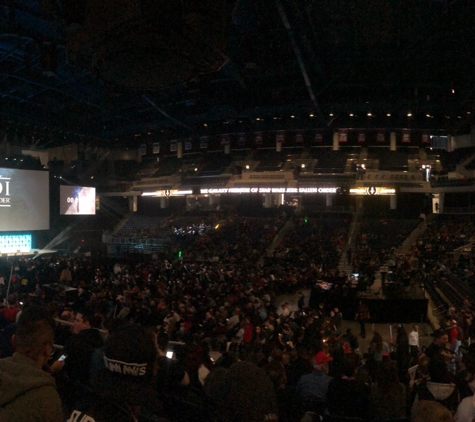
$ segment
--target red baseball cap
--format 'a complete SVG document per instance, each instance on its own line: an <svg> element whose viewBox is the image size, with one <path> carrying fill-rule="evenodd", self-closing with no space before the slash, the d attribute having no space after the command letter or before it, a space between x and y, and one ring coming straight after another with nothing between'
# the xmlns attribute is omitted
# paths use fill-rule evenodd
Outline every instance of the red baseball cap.
<svg viewBox="0 0 475 422"><path fill-rule="evenodd" d="M314 357L314 360L317 365L321 365L325 363L333 360L333 358L329 355L323 351L318 351Z"/></svg>

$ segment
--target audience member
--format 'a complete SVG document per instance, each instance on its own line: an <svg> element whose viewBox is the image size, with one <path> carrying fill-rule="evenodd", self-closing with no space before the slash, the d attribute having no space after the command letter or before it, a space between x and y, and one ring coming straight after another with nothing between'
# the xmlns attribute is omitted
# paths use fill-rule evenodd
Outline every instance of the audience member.
<svg viewBox="0 0 475 422"><path fill-rule="evenodd" d="M126 325L112 332L107 339L104 348L104 368L98 372L92 382L92 389L81 388L68 419L69 422L84 421L107 422L114 421L121 422L125 421L136 422L142 413L162 414L161 406L152 384L154 367L157 354L157 350L152 337L143 327L136 325Z"/></svg>
<svg viewBox="0 0 475 422"><path fill-rule="evenodd" d="M420 401L411 418L411 422L453 422L452 414L449 410L439 403L431 401L424 400Z"/></svg>
<svg viewBox="0 0 475 422"><path fill-rule="evenodd" d="M329 363L334 359L323 351L320 351L314 356L313 363L314 370L309 374L303 375L298 382L297 387L297 391L301 398L304 410L310 412L314 412L318 414L323 415L328 405L328 389L330 382L333 378L328 375L329 371Z"/></svg>
<svg viewBox="0 0 475 422"><path fill-rule="evenodd" d="M341 416L367 418L369 409L370 386L356 379L356 376L360 362L358 356L353 353L345 355L345 366L341 375L334 378L330 381L328 388L328 409L330 414Z"/></svg>
<svg viewBox="0 0 475 422"><path fill-rule="evenodd" d="M374 420L401 419L406 417L406 413L407 399L405 386L399 382L397 367L395 362L389 359L382 362L381 366L377 372L375 381L373 384L370 399L370 408L369 413Z"/></svg>
<svg viewBox="0 0 475 422"><path fill-rule="evenodd" d="M54 330L54 321L45 309L31 307L24 310L17 324L16 332L13 336L12 341L15 352L12 357L0 360L0 421L63 422L61 401L57 391L54 378L43 369L53 352Z"/></svg>

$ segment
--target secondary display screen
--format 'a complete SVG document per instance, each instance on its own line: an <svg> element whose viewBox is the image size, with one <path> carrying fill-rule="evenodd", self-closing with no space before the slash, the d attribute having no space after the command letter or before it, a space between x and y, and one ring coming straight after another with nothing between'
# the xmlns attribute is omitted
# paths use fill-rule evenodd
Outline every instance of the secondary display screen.
<svg viewBox="0 0 475 422"><path fill-rule="evenodd" d="M71 186L66 186L62 185L60 188L60 215L95 215L96 208L95 199L95 188L91 187Z"/></svg>
<svg viewBox="0 0 475 422"><path fill-rule="evenodd" d="M36 171L0 168L0 231L14 231L49 230L49 173L46 171Z"/></svg>

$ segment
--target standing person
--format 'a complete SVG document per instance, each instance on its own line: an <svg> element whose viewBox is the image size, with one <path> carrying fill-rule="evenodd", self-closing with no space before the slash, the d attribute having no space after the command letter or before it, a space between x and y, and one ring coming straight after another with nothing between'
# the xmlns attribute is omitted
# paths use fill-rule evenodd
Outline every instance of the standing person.
<svg viewBox="0 0 475 422"><path fill-rule="evenodd" d="M384 341L380 333L375 331L372 339L370 343L369 354L373 357L374 361L380 364L383 360L383 356L389 356L389 347L388 342Z"/></svg>
<svg viewBox="0 0 475 422"><path fill-rule="evenodd" d="M353 353L345 355L343 370L341 376L336 377L331 380L328 387L327 397L328 401L328 410L331 415L365 418L368 416L370 392L370 386L357 378L357 374L360 362L359 357Z"/></svg>
<svg viewBox="0 0 475 422"><path fill-rule="evenodd" d="M336 306L330 314L331 318L331 321L336 328L336 333L338 336L341 332L341 327L343 319L343 315L342 314Z"/></svg>
<svg viewBox="0 0 475 422"><path fill-rule="evenodd" d="M64 351L68 356L65 366L65 370L70 379L73 383L78 382L88 386L90 380L90 364L92 355L95 349L103 347L103 340L99 331L93 327L93 314L85 310L81 310L76 313L72 330L73 334L66 343Z"/></svg>
<svg viewBox="0 0 475 422"><path fill-rule="evenodd" d="M359 322L360 326L360 334L362 338L366 337L365 323L370 319L370 313L368 308L366 304L363 300L360 300L355 319Z"/></svg>
<svg viewBox="0 0 475 422"><path fill-rule="evenodd" d="M381 370L377 372L374 385L373 383L370 399L370 410L371 418L378 420L387 420L400 418L402 419L406 417L406 408L407 404L406 389L404 385L398 379L396 363L389 359L381 363Z"/></svg>
<svg viewBox="0 0 475 422"><path fill-rule="evenodd" d="M298 309L301 310L304 308L305 304L305 296L300 290L298 293Z"/></svg>
<svg viewBox="0 0 475 422"><path fill-rule="evenodd" d="M76 400L82 386L90 386L91 372L91 364L95 350L100 349L103 345L103 340L99 331L92 327L93 315L86 310L82 310L77 312L73 323L72 334L67 341L63 350L67 357L65 363L63 374L63 384L59 390L64 407L69 411Z"/></svg>
<svg viewBox="0 0 475 422"><path fill-rule="evenodd" d="M442 329L438 329L433 334L434 338L433 342L427 347L425 351L425 355L431 360L441 355L448 363L452 359L452 355L447 347L448 339L448 335L446 331Z"/></svg>
<svg viewBox="0 0 475 422"><path fill-rule="evenodd" d="M396 350L396 360L398 371L399 380L407 385L409 381L409 376L408 371L410 363L410 359L409 342L408 335L403 325L398 325L397 329L396 344L395 342Z"/></svg>
<svg viewBox="0 0 475 422"><path fill-rule="evenodd" d="M454 413L456 412L459 402L459 391L455 381L455 377L450 373L447 365L444 359L440 354L429 361L428 366L428 371L429 375L428 379L424 380L415 386L415 398L412 407L412 413L416 410L420 401L428 400L431 401L437 401Z"/></svg>
<svg viewBox="0 0 475 422"><path fill-rule="evenodd" d="M461 344L459 329L457 325L457 322L454 318L451 322L451 327L449 331L449 335L450 349L454 354L458 355L459 353L459 348Z"/></svg>
<svg viewBox="0 0 475 422"><path fill-rule="evenodd" d="M411 331L408 336L409 345L411 358L412 362L410 363L413 365L417 364L419 353L419 326L416 324L414 324Z"/></svg>
<svg viewBox="0 0 475 422"><path fill-rule="evenodd" d="M34 307L23 310L19 319L16 332L12 337L12 341L15 351L12 357L0 360L0 421L63 422L63 417L61 403L56 387L54 378L48 373L42 369L50 358L53 351L54 331L54 321L46 310Z"/></svg>

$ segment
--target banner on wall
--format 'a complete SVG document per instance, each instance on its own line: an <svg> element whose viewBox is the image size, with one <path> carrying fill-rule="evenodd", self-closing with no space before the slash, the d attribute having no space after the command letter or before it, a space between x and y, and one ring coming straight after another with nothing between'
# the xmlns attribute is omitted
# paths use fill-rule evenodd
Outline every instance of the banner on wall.
<svg viewBox="0 0 475 422"><path fill-rule="evenodd" d="M322 143L323 141L323 134L320 132L316 132L315 137L314 139L315 143Z"/></svg>
<svg viewBox="0 0 475 422"><path fill-rule="evenodd" d="M201 137L200 138L200 149L204 149L208 148L208 138L207 136L203 136Z"/></svg>
<svg viewBox="0 0 475 422"><path fill-rule="evenodd" d="M304 137L302 132L298 132L294 135L294 139L295 143L300 144L304 143Z"/></svg>
<svg viewBox="0 0 475 422"><path fill-rule="evenodd" d="M244 133L239 133L238 136L238 146L242 147L245 146L246 142L246 134Z"/></svg>
<svg viewBox="0 0 475 422"><path fill-rule="evenodd" d="M364 143L366 140L366 133L364 132L358 132L357 137L358 144L359 143Z"/></svg>
<svg viewBox="0 0 475 422"><path fill-rule="evenodd" d="M263 136L262 132L256 132L255 134L255 138L254 138L256 146L257 145L262 145L263 141Z"/></svg>
<svg viewBox="0 0 475 422"><path fill-rule="evenodd" d="M139 154L143 156L144 155L146 155L147 147L146 149L146 144L141 144L140 148L139 149Z"/></svg>
<svg viewBox="0 0 475 422"><path fill-rule="evenodd" d="M402 142L407 143L411 142L411 133L410 129L403 129L402 132Z"/></svg>
<svg viewBox="0 0 475 422"><path fill-rule="evenodd" d="M276 134L276 142L284 143L285 141L285 131L281 130L283 131L277 131Z"/></svg>
<svg viewBox="0 0 475 422"><path fill-rule="evenodd" d="M344 143L348 142L348 129L339 129L339 141L340 143Z"/></svg>
<svg viewBox="0 0 475 422"><path fill-rule="evenodd" d="M421 139L422 143L429 144L430 142L430 137L429 133L422 133Z"/></svg>
<svg viewBox="0 0 475 422"><path fill-rule="evenodd" d="M159 142L155 142L154 144L153 142L153 154L158 154L160 151L160 144Z"/></svg>
<svg viewBox="0 0 475 422"><path fill-rule="evenodd" d="M375 138L376 142L385 142L386 140L385 133L384 129L379 129L376 131Z"/></svg>
<svg viewBox="0 0 475 422"><path fill-rule="evenodd" d="M223 134L222 133L220 142L221 146L223 146L228 145L230 141L229 135L227 134Z"/></svg>
<svg viewBox="0 0 475 422"><path fill-rule="evenodd" d="M177 140L171 140L170 143L170 152L176 152L177 150Z"/></svg>
<svg viewBox="0 0 475 422"><path fill-rule="evenodd" d="M185 139L184 144L184 149L187 151L192 150L192 143L191 139Z"/></svg>

